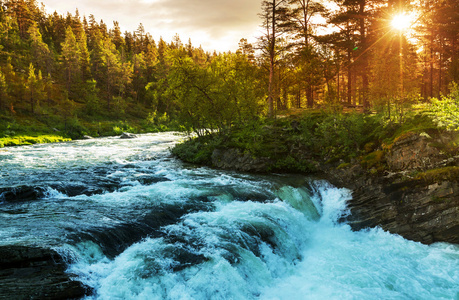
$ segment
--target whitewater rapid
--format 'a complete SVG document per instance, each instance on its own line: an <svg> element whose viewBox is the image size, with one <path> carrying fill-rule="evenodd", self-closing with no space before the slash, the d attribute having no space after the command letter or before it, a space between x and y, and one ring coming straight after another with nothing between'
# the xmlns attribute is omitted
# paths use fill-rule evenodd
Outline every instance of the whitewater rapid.
<svg viewBox="0 0 459 300"><path fill-rule="evenodd" d="M346 204L352 197L352 191L335 187L326 182L296 175L280 175L260 176L215 170L184 164L171 157L168 149L184 137L173 133L142 135L133 141L109 138L58 144L21 147L0 152L0 188L7 189L27 185L46 192L33 201L0 204L0 244L21 243L51 245L70 261L69 273L95 290L87 299L389 299L459 299L459 245L440 243L429 246L407 240L376 228L353 232L347 224L338 222L347 213Z"/></svg>

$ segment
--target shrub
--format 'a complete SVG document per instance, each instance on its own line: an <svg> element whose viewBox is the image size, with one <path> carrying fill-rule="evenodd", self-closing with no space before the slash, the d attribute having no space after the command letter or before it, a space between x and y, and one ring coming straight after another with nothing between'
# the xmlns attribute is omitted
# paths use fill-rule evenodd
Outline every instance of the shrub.
<svg viewBox="0 0 459 300"><path fill-rule="evenodd" d="M435 122L441 127L446 128L450 130L459 130L459 87L457 83L453 82L451 85L451 93L447 96L442 96L440 100L435 98L431 98L431 114Z"/></svg>

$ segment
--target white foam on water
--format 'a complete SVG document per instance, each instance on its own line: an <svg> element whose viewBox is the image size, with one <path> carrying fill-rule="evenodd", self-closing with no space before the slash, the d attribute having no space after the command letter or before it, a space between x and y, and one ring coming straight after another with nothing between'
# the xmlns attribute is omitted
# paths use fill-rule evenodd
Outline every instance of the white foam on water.
<svg viewBox="0 0 459 300"><path fill-rule="evenodd" d="M311 201L321 199L322 216L319 221L314 221L302 212L294 208L286 201L275 200L261 203L248 201L243 202L223 200L215 211L194 213L185 216L179 223L165 227L168 238L147 239L132 246L112 261L104 260L91 264L81 264L79 272L86 274L98 293L88 299L302 299L456 299L459 291L459 247L447 243L428 246L406 240L378 229L353 232L347 224L337 224L337 219L346 213L345 204L349 197L349 191L335 188L323 182L315 184L317 193L311 196ZM179 250L205 257L204 261L173 271L180 263L173 254ZM170 237L179 237L171 242Z"/></svg>
<svg viewBox="0 0 459 300"><path fill-rule="evenodd" d="M459 246L448 244L422 245L377 229L353 232L348 225L339 223L340 218L348 213L346 203L350 198L350 191L333 187L325 182L316 182L308 188L274 182L269 178L187 166L169 157L168 148L182 138L172 133L144 135L135 140L121 140L113 138L14 148L14 153L2 153L2 180L16 182L16 178L37 178L56 171L59 176L69 170L83 171L101 167L101 180L111 179L122 184L114 191L89 196L83 195L70 197L49 188L43 201L24 204L19 208L28 212L23 214L2 212L2 218L6 220L0 234L3 241L15 241L17 236L26 240L54 240L51 236L66 233L62 228L92 224L113 228L137 216L135 212L147 215L158 205L179 205L197 203L196 208L206 210L186 214L175 223L160 229L162 237L145 239L132 245L114 259L107 258L97 244L87 241L64 247L62 251L72 263L69 271L95 290L95 294L88 299L277 299L281 300L314 299L459 299ZM140 184L141 176L153 178L150 184ZM36 234L44 234L39 224L46 225L46 238ZM16 225L29 220L29 227ZM157 176L170 181L153 181Z"/></svg>

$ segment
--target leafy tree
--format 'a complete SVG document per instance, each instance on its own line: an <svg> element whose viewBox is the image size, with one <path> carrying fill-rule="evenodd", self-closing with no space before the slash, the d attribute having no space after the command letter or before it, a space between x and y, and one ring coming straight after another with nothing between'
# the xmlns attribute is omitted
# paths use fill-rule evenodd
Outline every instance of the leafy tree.
<svg viewBox="0 0 459 300"><path fill-rule="evenodd" d="M169 86L168 93L176 98L179 106L180 119L186 127L195 131L198 135L202 135L207 129L215 129L221 132L230 128L233 123L243 123L254 119L259 114L261 109L260 102L262 91L256 88L258 75L255 69L246 56L239 54L227 54L218 56L207 66L203 67L199 65L182 50L177 49L172 51L170 58L171 69L168 78Z"/></svg>

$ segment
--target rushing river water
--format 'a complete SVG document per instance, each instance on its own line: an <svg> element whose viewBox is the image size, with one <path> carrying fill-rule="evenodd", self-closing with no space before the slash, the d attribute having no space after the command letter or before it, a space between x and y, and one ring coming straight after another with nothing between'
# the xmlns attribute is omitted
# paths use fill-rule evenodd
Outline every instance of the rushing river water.
<svg viewBox="0 0 459 300"><path fill-rule="evenodd" d="M0 245L20 244L55 248L71 262L69 272L76 274L77 279L94 288L95 294L88 299L377 299L459 299L459 246L443 243L428 246L406 240L378 229L353 232L348 225L336 221L346 213L346 202L351 196L351 191L336 188L325 182L298 176L277 175L259 176L199 168L184 164L171 157L168 149L183 137L172 133L142 135L133 141L111 138L4 149L0 150Z"/></svg>

